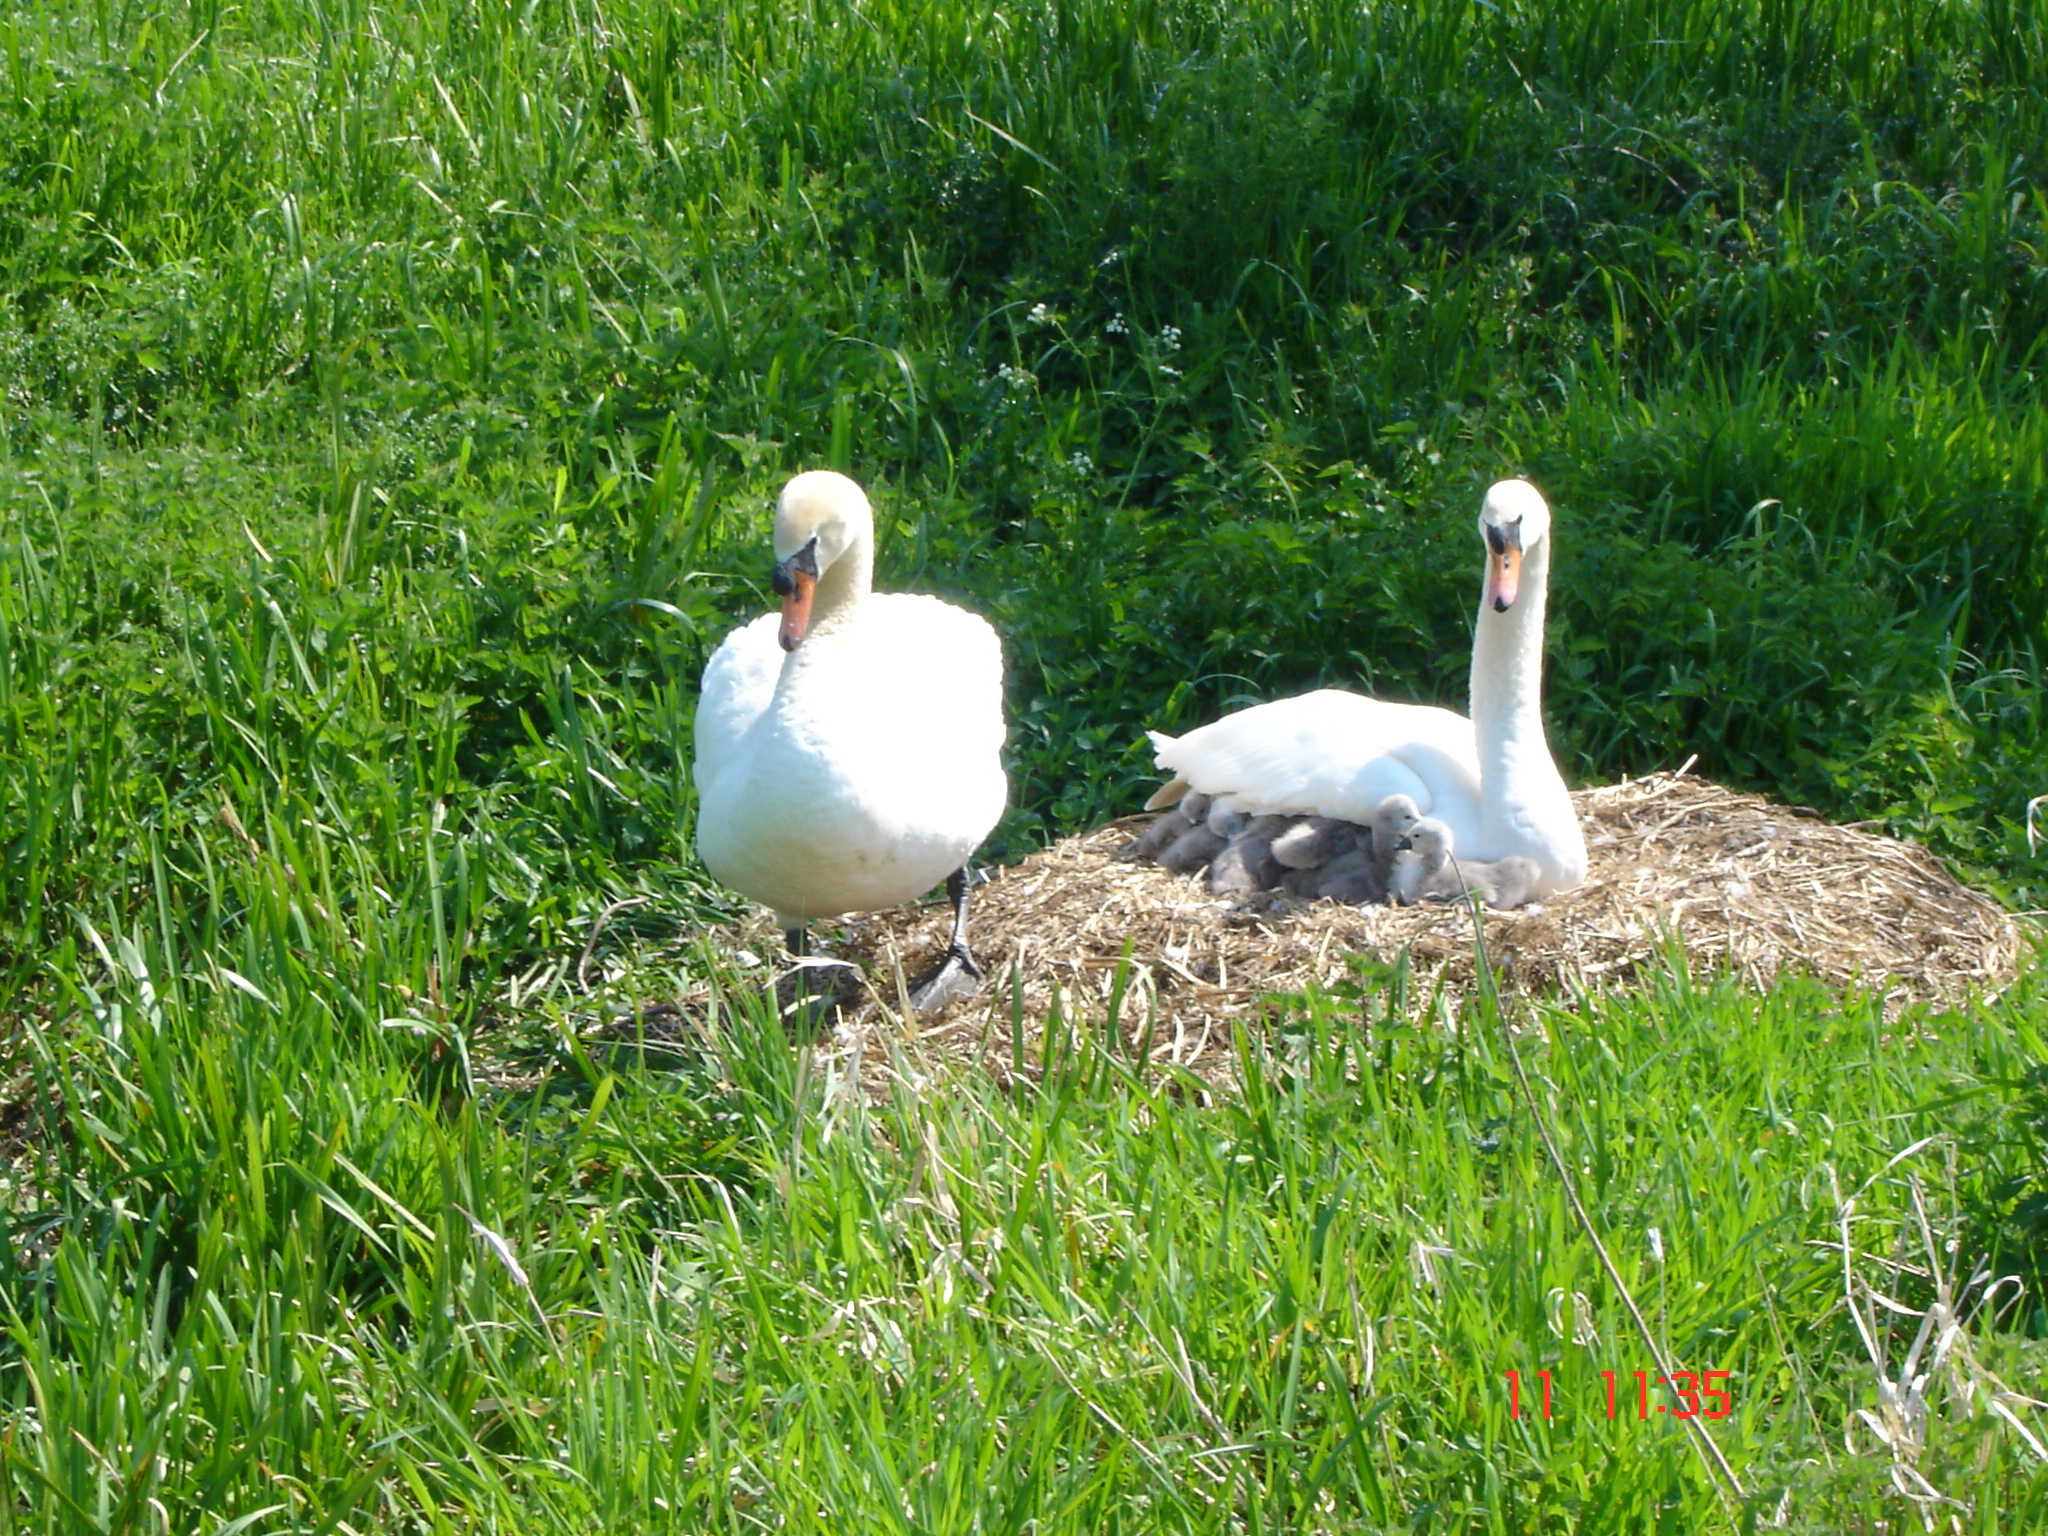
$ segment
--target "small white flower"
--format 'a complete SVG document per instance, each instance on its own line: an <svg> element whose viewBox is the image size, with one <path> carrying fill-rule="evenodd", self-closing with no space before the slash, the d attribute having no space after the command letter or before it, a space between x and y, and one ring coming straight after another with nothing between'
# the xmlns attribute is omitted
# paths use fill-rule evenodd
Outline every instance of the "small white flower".
<svg viewBox="0 0 2048 1536"><path fill-rule="evenodd" d="M1128 334L1129 327L1121 311L1117 311L1105 325L1106 333L1112 335L1121 335Z"/></svg>
<svg viewBox="0 0 2048 1536"><path fill-rule="evenodd" d="M1163 348L1169 351L1178 349L1181 341L1181 331L1177 326L1167 325L1162 328L1159 334L1159 340Z"/></svg>
<svg viewBox="0 0 2048 1536"><path fill-rule="evenodd" d="M1033 305L1027 315L1027 322L1033 325L1041 325L1051 322L1052 312L1049 306L1041 301Z"/></svg>

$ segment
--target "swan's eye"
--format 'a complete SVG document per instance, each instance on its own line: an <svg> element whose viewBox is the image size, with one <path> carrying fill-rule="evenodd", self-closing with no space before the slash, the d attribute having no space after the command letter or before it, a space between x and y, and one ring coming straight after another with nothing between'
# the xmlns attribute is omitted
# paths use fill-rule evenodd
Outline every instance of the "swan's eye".
<svg viewBox="0 0 2048 1536"><path fill-rule="evenodd" d="M785 560L776 562L771 573L772 590L779 596L787 597L795 591L795 574L799 572L810 577L815 581L819 574L817 555L818 536L814 534L798 551Z"/></svg>

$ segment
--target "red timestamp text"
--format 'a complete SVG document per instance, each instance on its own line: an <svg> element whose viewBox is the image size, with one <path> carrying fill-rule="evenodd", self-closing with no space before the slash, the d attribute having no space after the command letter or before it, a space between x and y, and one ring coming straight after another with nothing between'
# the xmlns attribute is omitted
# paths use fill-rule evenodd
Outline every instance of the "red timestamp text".
<svg viewBox="0 0 2048 1536"><path fill-rule="evenodd" d="M1605 1388L1605 1408L1608 1419L1625 1416L1627 1409L1634 1408L1637 1419L1646 1421L1656 1414L1682 1420L1697 1417L1716 1419L1730 1415L1734 1406L1733 1390L1725 1385L1732 1371L1680 1372L1664 1375L1638 1370L1625 1376L1611 1370L1600 1372ZM1544 1419L1552 1418L1552 1371L1540 1370L1533 1373L1540 1388L1535 1405ZM1520 1418L1522 1408L1522 1373L1511 1370L1507 1372L1510 1418ZM1668 1390L1672 1402L1652 1401L1652 1386ZM1632 1379L1633 1391L1626 1385Z"/></svg>

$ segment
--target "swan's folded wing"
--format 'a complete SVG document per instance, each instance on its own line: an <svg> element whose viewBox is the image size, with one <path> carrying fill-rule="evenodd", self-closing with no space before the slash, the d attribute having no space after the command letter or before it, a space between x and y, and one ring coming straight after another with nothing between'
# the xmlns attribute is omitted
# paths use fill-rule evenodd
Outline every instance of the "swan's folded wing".
<svg viewBox="0 0 2048 1536"><path fill-rule="evenodd" d="M695 721L694 777L700 791L714 779L771 700L784 655L777 638L779 615L769 613L729 633L704 669Z"/></svg>
<svg viewBox="0 0 2048 1536"><path fill-rule="evenodd" d="M1178 738L1152 736L1159 766L1236 809L1327 815L1364 823L1388 794L1409 794L1426 813L1448 800L1477 803L1478 769L1470 721L1444 709L1375 700L1340 690L1323 690L1244 709Z"/></svg>
<svg viewBox="0 0 2048 1536"><path fill-rule="evenodd" d="M1142 809L1148 811L1158 811L1179 805L1191 788L1184 778L1176 776L1151 794ZM1157 733L1149 733L1157 749L1163 740L1170 742L1171 738L1163 738Z"/></svg>

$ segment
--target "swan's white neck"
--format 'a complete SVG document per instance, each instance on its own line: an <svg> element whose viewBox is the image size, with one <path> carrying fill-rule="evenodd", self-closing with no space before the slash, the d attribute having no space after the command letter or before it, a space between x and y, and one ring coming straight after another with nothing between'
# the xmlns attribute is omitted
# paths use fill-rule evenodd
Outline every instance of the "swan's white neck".
<svg viewBox="0 0 2048 1536"><path fill-rule="evenodd" d="M802 642L784 658L784 675L806 671L805 659L828 652L832 637L852 624L872 589L873 555L872 529L865 516L844 519L844 538L839 551L820 572L812 598L808 629Z"/></svg>
<svg viewBox="0 0 2048 1536"><path fill-rule="evenodd" d="M873 555L871 538L857 534L841 554L820 574L813 600L811 634L828 633L848 623L872 589Z"/></svg>
<svg viewBox="0 0 2048 1536"><path fill-rule="evenodd" d="M1470 705L1483 788L1483 820L1490 834L1525 820L1535 800L1564 794L1564 787L1545 740L1541 702L1544 623L1547 594L1549 543L1547 536L1523 553L1518 595L1506 613L1495 611L1484 594L1477 619L1470 686Z"/></svg>

